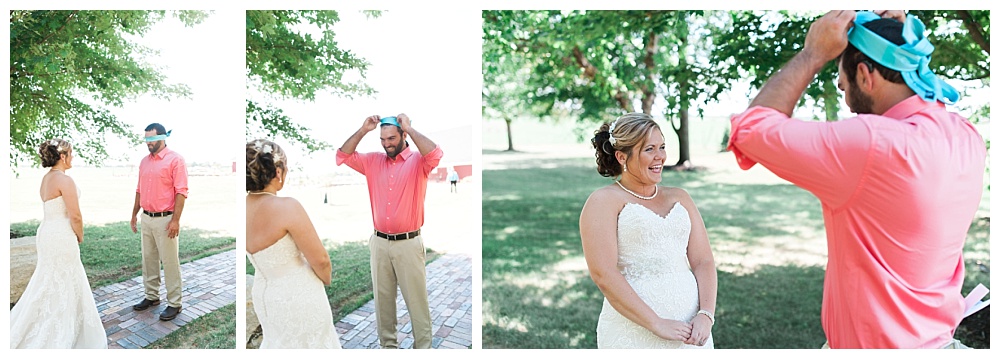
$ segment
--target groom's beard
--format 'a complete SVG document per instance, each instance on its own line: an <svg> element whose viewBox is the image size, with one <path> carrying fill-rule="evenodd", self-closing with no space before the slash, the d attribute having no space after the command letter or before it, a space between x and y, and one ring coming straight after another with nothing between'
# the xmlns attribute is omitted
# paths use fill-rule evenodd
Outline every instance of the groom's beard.
<svg viewBox="0 0 1000 359"><path fill-rule="evenodd" d="M157 141L152 144L154 145L148 145L147 143L147 147L150 153L153 154L157 152L162 146L162 141Z"/></svg>
<svg viewBox="0 0 1000 359"><path fill-rule="evenodd" d="M404 149L405 149L408 144L404 141L401 141L398 145L394 146L387 147L383 147L386 152L387 156L392 159L395 159L398 154ZM390 148L392 148L391 152Z"/></svg>

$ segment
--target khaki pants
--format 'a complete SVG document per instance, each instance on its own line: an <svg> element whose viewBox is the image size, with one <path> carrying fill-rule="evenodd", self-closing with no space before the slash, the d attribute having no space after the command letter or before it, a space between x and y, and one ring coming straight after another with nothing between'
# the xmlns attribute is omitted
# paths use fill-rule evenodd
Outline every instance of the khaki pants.
<svg viewBox="0 0 1000 359"><path fill-rule="evenodd" d="M370 238L371 268L376 315L377 330L381 347L385 349L398 348L396 306L396 289L398 285L409 313L415 342L413 347L417 349L430 349L432 340L432 330L426 285L425 250L421 236L405 240L390 241L373 234Z"/></svg>
<svg viewBox="0 0 1000 359"><path fill-rule="evenodd" d="M181 308L182 300L182 280L180 271L178 237L168 238L167 225L172 220L172 215L161 217L152 217L143 213L141 223L142 272L146 299L159 301L160 273L161 262L162 264L167 293L168 306Z"/></svg>
<svg viewBox="0 0 1000 359"><path fill-rule="evenodd" d="M953 338L950 342L938 349L971 349L963 344L958 340ZM829 344L827 341L821 348L822 349L830 349Z"/></svg>

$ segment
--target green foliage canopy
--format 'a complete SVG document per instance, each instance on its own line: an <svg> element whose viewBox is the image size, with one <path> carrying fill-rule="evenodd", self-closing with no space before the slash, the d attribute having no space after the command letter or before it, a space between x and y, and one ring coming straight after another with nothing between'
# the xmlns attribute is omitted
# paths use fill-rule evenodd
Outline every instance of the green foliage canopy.
<svg viewBox="0 0 1000 359"><path fill-rule="evenodd" d="M370 96L376 92L362 81L370 63L350 51L339 48L332 28L340 19L337 11L292 11L248 10L246 14L246 65L248 89L267 94L279 99L315 100L316 94L324 91L350 99L357 95ZM310 152L330 147L327 143L313 138L308 133L308 128L297 124L278 107L263 100L247 98L246 103L246 135L248 139L262 135L279 136L303 144ZM362 80L352 82L344 79L351 71L358 71ZM368 17L377 17L381 13L377 11L366 11Z"/></svg>
<svg viewBox="0 0 1000 359"><path fill-rule="evenodd" d="M141 95L151 94L159 98L188 97L190 90L182 84L168 84L160 69L145 61L158 53L134 41L166 16L167 11L38 11L10 10L10 165L15 167L26 162L38 163L37 148L42 141L57 137L73 141L76 155L91 164L99 164L109 157L105 145L109 135L139 144L139 138L135 130L112 114L108 107L119 107ZM176 11L170 13L190 27L207 18L207 13L199 11Z"/></svg>
<svg viewBox="0 0 1000 359"><path fill-rule="evenodd" d="M759 88L802 48L809 26L823 13L819 12L809 13L781 11L730 11L727 16L712 24L712 32L715 45L710 62L715 65L713 69L727 84L748 79L752 87ZM933 71L946 79L961 80L981 80L988 86L989 72L989 11L963 10L909 11L927 25L927 36L935 48L932 58L931 66ZM839 96L836 84L838 69L836 60L826 64L807 89L801 103L811 100L817 106L823 108L826 120L836 120L839 109Z"/></svg>

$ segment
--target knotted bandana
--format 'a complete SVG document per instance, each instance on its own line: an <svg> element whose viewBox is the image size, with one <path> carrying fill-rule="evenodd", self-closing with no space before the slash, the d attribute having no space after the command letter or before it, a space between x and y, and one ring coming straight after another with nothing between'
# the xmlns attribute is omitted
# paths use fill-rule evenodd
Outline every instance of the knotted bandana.
<svg viewBox="0 0 1000 359"><path fill-rule="evenodd" d="M909 88L926 101L939 101L949 104L954 104L959 98L958 92L951 86L940 79L930 70L929 65L934 48L924 35L925 27L921 21L912 15L907 15L906 20L903 25L902 35L904 39L904 45L896 45L861 25L882 18L873 12L863 11L857 13L854 26L848 33L848 41L861 52L880 64L886 67L900 72Z"/></svg>
<svg viewBox="0 0 1000 359"><path fill-rule="evenodd" d="M164 140L169 137L172 131L172 130L166 132L166 134L147 137L145 137L145 142L153 142L161 140Z"/></svg>

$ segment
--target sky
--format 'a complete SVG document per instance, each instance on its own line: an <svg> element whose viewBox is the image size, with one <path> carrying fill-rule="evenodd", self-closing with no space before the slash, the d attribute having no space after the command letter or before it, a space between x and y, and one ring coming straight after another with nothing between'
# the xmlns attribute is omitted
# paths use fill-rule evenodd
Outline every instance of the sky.
<svg viewBox="0 0 1000 359"><path fill-rule="evenodd" d="M339 11L340 20L334 27L339 48L350 50L370 63L364 81L378 92L372 97L341 98L328 93L319 95L313 103L290 100L271 102L282 108L294 121L311 129L311 135L338 148L361 126L365 118L372 115L389 116L405 113L411 119L413 128L438 143L460 143L461 139L440 138L445 135L468 137L481 148L480 112L481 62L480 11L455 11L451 14L429 9L389 10L377 18L370 19L359 11ZM290 155L291 161L310 168L332 165L335 151L327 151L306 155L300 147L279 143ZM357 148L363 152L382 152L377 129L367 134ZM442 147L446 158L459 149ZM259 94L250 93L251 98L259 98Z"/></svg>
<svg viewBox="0 0 1000 359"><path fill-rule="evenodd" d="M199 162L228 163L237 159L242 151L231 148L243 140L244 114L243 108L244 86L244 48L242 43L244 20L243 13L236 11L215 11L204 22L188 27L174 17L168 17L156 24L136 42L159 52L158 56L149 57L146 61L159 68L169 84L185 84L191 89L191 98L159 99L149 95L142 96L135 101L126 103L123 107L110 109L120 120L133 126L135 132L141 136L148 124L156 122L173 131L167 142L167 146L183 155L188 163ZM120 140L111 140L108 147L111 154L123 153L127 156L124 162L111 161L105 165L124 164L137 164L143 155L149 155L145 145L131 146Z"/></svg>

